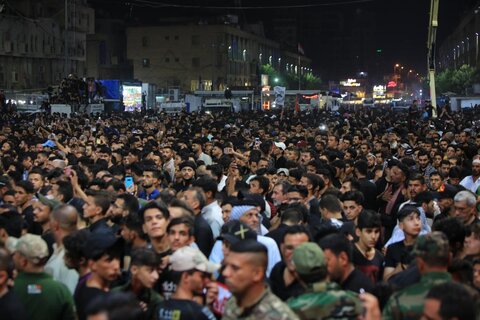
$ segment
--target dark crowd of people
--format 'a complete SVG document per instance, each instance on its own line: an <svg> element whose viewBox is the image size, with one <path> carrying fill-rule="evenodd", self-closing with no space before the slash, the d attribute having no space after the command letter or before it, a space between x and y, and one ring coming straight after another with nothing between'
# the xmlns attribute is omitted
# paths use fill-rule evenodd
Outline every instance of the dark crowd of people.
<svg viewBox="0 0 480 320"><path fill-rule="evenodd" d="M476 127L480 116L476 109L455 113L441 109L438 119L418 112L395 113L386 109L328 112L324 110L285 110L219 114L202 113L70 115L40 113L29 115L11 113L0 116L0 310L2 319L351 319L477 319L480 281L480 221L478 215L480 188L480 130Z"/></svg>

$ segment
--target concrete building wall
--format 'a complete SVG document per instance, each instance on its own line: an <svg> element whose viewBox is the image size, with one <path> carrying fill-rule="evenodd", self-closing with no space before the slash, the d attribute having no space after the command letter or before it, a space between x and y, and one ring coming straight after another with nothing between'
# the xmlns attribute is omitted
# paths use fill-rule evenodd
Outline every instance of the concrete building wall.
<svg viewBox="0 0 480 320"><path fill-rule="evenodd" d="M223 90L226 86L239 87L257 86L259 84L258 69L260 65L270 63L277 68L285 68L285 64L292 59L283 58L284 54L279 48L279 44L266 38L251 34L234 27L225 25L188 25L180 26L138 27L127 29L127 57L133 62L134 78L145 82L157 84L161 88L178 87L183 91L206 90ZM310 61L302 56L305 66L309 65ZM295 60L291 63L299 64Z"/></svg>
<svg viewBox="0 0 480 320"><path fill-rule="evenodd" d="M65 65L65 40L64 15L60 14L64 7L59 2L47 1L39 3L31 0L19 0L8 4L16 6L16 10L20 10L25 15L0 14L0 88L11 90L26 90L43 89L48 86L57 84L64 77L70 73L74 73L81 77L86 75L85 61L86 57L86 35L94 31L94 12L81 1L77 1L75 6L68 7L67 51L69 56Z"/></svg>

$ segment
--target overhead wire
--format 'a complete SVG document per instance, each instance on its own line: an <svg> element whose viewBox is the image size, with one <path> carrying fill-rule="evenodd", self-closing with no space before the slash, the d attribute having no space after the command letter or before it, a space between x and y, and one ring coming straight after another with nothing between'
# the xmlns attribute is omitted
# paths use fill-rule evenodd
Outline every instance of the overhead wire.
<svg viewBox="0 0 480 320"><path fill-rule="evenodd" d="M256 10L260 9L264 10L273 9L284 9L305 8L346 5L352 4L356 4L372 2L377 0L351 0L330 2L310 4L284 5L258 6L220 6L198 5L179 4L173 3L167 3L162 1L148 0L132 0L131 4L137 5L142 4L149 7L165 8L166 7L178 8L191 9L201 9L224 10L224 9L231 10Z"/></svg>

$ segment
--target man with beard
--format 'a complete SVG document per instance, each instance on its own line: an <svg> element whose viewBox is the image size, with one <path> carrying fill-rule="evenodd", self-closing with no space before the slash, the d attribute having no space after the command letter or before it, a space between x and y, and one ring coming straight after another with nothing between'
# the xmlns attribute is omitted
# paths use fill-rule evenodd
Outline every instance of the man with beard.
<svg viewBox="0 0 480 320"><path fill-rule="evenodd" d="M272 292L277 296L284 301L288 300L291 297L296 296L304 292L305 290L295 276L295 267L292 261L292 257L294 249L303 243L311 240L309 231L303 226L297 226L288 226L283 233L283 238L281 241L280 247L282 255L282 261L278 262L273 268L269 278Z"/></svg>
<svg viewBox="0 0 480 320"><path fill-rule="evenodd" d="M203 143L201 139L195 139L192 143L192 151L194 152L197 159L202 161L206 164L204 165L211 165L212 163L212 158L208 155L203 152Z"/></svg>
<svg viewBox="0 0 480 320"><path fill-rule="evenodd" d="M181 172L181 180L174 184L173 188L178 192L183 191L184 191L190 187L195 177L195 171L197 167L195 163L192 161L185 161L180 164L179 168Z"/></svg>
<svg viewBox="0 0 480 320"><path fill-rule="evenodd" d="M460 184L468 190L473 191L471 192L476 193L480 184L480 158L479 160L478 158L473 160L472 165L472 173L471 175L464 178L460 183Z"/></svg>
<svg viewBox="0 0 480 320"><path fill-rule="evenodd" d="M165 146L161 151L161 153L164 159L163 170L168 173L169 176L172 183L175 179L175 168L174 157L174 153L171 147L169 146Z"/></svg>
<svg viewBox="0 0 480 320"><path fill-rule="evenodd" d="M368 292L372 293L374 289L374 286L371 280L362 272L357 269L352 263L353 255L353 249L352 244L346 237L341 234L331 234L320 240L320 245L324 252L326 258L328 275L330 280L339 284L343 290L346 290L354 292L361 292L362 289Z"/></svg>
<svg viewBox="0 0 480 320"><path fill-rule="evenodd" d="M299 318L278 297L273 294L265 283L265 275L267 267L267 248L260 243L254 240L242 240L230 246L229 253L224 262L225 267L222 273L228 288L233 296L226 304L222 320L230 320L243 318L246 319L275 319L282 320L286 319L295 320Z"/></svg>
<svg viewBox="0 0 480 320"><path fill-rule="evenodd" d="M143 187L143 191L139 193L138 197L142 199L149 200L153 200L157 198L160 192L157 188L161 178L161 173L154 167L145 167L143 171L143 180L142 185Z"/></svg>
<svg viewBox="0 0 480 320"><path fill-rule="evenodd" d="M32 183L28 181L18 181L14 187L15 195L15 204L19 213L22 215L24 219L27 223L27 229L29 233L41 235L42 233L42 229L40 225L34 221L33 206L33 195L34 189Z"/></svg>
<svg viewBox="0 0 480 320"><path fill-rule="evenodd" d="M428 180L432 172L436 171L434 167L432 166L430 157L428 152L427 152L423 149L421 149L417 155L418 171Z"/></svg>

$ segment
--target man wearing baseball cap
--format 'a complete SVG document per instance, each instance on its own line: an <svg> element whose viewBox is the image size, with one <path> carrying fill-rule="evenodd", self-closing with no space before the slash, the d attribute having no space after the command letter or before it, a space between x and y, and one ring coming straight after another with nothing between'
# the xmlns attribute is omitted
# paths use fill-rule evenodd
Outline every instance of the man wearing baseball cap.
<svg viewBox="0 0 480 320"><path fill-rule="evenodd" d="M342 290L339 285L333 282L329 282L328 277L326 258L323 251L316 243L310 242L306 242L294 249L293 256L293 262L299 281L307 288L308 292L297 297L289 300L288 305L302 319L325 319L330 318L355 319L362 314L363 309L360 299L352 292Z"/></svg>
<svg viewBox="0 0 480 320"><path fill-rule="evenodd" d="M417 257L415 257L418 268L422 276L419 282L393 294L389 299L383 311L382 319L419 319L423 313L424 300L430 289L436 285L451 281L451 275L447 272L451 257L448 239L442 232L435 231L429 234L422 236L417 239L412 252Z"/></svg>
<svg viewBox="0 0 480 320"><path fill-rule="evenodd" d="M171 299L161 302L157 310L156 320L162 320L173 319L172 317L179 320L198 319L202 320L207 319L215 320L216 318L207 306L212 303L214 298L209 295L208 290L214 289L210 284L211 274L215 272L219 266L209 262L200 250L187 246L176 250L170 257L169 261L171 270L176 283L176 289ZM207 300L202 305L195 301L199 298ZM207 289L206 299L204 297L204 289Z"/></svg>
<svg viewBox="0 0 480 320"><path fill-rule="evenodd" d="M48 257L48 248L46 243L40 236L31 234L25 234L20 239L12 238L8 239L6 245L8 249L13 255L13 259L18 275L15 280L14 288L14 292L25 306L27 306L27 314L29 319L75 319L74 304L71 294L67 287L63 284L52 279L52 277L44 272L44 266Z"/></svg>

